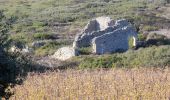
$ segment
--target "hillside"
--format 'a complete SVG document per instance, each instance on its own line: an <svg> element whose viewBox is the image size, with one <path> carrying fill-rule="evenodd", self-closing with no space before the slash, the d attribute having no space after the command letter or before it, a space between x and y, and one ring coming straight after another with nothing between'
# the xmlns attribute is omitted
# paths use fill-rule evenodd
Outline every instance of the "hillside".
<svg viewBox="0 0 170 100"><path fill-rule="evenodd" d="M160 100L169 99L170 95L169 87L170 81L169 75L170 59L170 5L169 0L0 0L0 73L0 98L2 96L7 98L11 96L11 100L16 100L20 99L27 100L41 99L50 100L54 100L57 98L63 100L68 99L72 100L85 98L94 100L103 99L113 99L117 100L124 99L140 100L151 99L156 99ZM127 44L128 46L127 51L123 51L101 54L99 54L92 52L92 47L82 47L77 49L80 55L64 61L58 60L52 57L59 48L67 46L72 46L77 34L81 33L86 25L89 25L89 21L94 21L94 19L102 16L107 16L111 18L113 22L122 19L128 23L134 28L137 39L137 43L141 44L134 47L132 42L128 37ZM114 37L114 40L120 40L122 39ZM96 33L102 31L97 29ZM125 25L122 29L126 29Z"/></svg>
<svg viewBox="0 0 170 100"><path fill-rule="evenodd" d="M11 39L15 41L14 44L17 45L21 44L28 45L31 49L32 47L36 50L32 53L37 56L43 56L47 55L52 54L60 47L64 45L70 45L74 38L76 34L80 32L90 19L100 16L109 16L115 19L126 18L135 23L136 27L141 28L140 31L142 33L146 31L157 30L160 28L169 28L169 22L168 15L160 16L165 13L167 14L164 9L167 9L169 12L168 8L163 8L159 11L155 10L164 5L164 1L154 0L156 1L140 0L111 0L90 0L86 1L78 0L45 0L47 1L41 0L14 0L16 1L10 0L1 0L0 5L1 5L0 9L4 11L5 15L9 17L13 16L13 20L17 20L13 27L10 31ZM37 48L33 47L32 43L38 43L36 42L44 44Z"/></svg>

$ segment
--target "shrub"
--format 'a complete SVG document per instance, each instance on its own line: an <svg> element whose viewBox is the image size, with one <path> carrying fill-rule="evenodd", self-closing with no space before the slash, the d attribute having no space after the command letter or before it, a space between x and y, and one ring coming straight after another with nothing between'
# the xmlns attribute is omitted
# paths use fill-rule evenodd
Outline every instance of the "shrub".
<svg viewBox="0 0 170 100"><path fill-rule="evenodd" d="M33 36L33 38L38 40L51 39L53 35L54 34L46 33L35 33Z"/></svg>
<svg viewBox="0 0 170 100"><path fill-rule="evenodd" d="M141 33L139 33L138 36L138 40L141 41L145 41L147 36Z"/></svg>
<svg viewBox="0 0 170 100"><path fill-rule="evenodd" d="M95 68L109 68L116 67L120 65L123 59L120 57L116 55L111 56L107 55L105 55L100 57L94 56L96 57L89 57L91 58L88 57L84 58L80 64L79 67L81 69L90 68L94 69Z"/></svg>
<svg viewBox="0 0 170 100"><path fill-rule="evenodd" d="M154 46L155 47L141 48L138 50L130 50L124 53L114 54L110 55L98 56L86 57L84 58L82 57L78 59L83 59L80 62L79 68L81 69L82 68L103 68L120 67L124 67L128 68L137 67L161 67L170 65L170 46L162 46L158 47Z"/></svg>
<svg viewBox="0 0 170 100"><path fill-rule="evenodd" d="M90 47L83 47L79 49L79 53L83 55L87 55L92 53L92 49L91 51L92 48Z"/></svg>
<svg viewBox="0 0 170 100"><path fill-rule="evenodd" d="M10 42L11 40L12 47L14 45L18 45L23 46L21 45L25 46L23 45L28 45L32 43L34 40L33 35L28 33L18 33L16 34L11 34L9 37Z"/></svg>
<svg viewBox="0 0 170 100"><path fill-rule="evenodd" d="M27 58L29 57L24 56L20 55L22 54L14 53L8 53L6 49L8 44L8 34L7 34L12 25L12 21L11 23L9 18L8 20L3 14L4 13L0 11L0 98L3 97L5 97L7 100L13 93L12 94L9 88L8 88L10 84L21 83L21 81L26 74L25 71L26 71L28 67L31 63Z"/></svg>
<svg viewBox="0 0 170 100"><path fill-rule="evenodd" d="M146 31L155 31L159 29L158 27L147 25L143 26L143 29L141 30Z"/></svg>
<svg viewBox="0 0 170 100"><path fill-rule="evenodd" d="M70 42L66 41L59 41L61 42L55 41L50 41L52 42L48 42L43 46L39 48L35 48L35 56L45 56L53 54L57 49L65 45L69 45Z"/></svg>

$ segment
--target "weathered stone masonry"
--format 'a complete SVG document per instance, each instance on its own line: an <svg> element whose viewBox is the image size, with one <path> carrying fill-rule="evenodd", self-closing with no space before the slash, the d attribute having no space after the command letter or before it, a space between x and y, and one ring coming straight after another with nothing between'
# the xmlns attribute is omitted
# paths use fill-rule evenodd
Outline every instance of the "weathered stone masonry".
<svg viewBox="0 0 170 100"><path fill-rule="evenodd" d="M131 23L130 24L127 20L123 19L115 21L111 20L111 18L107 17L99 17L89 22L89 23L85 28L82 33L77 35L73 44L74 49L75 48L79 48L88 46L92 45L93 51L93 53L99 54L110 53L120 51L124 51L128 50L129 46L128 43L128 39L131 37L133 37L134 41L134 46L136 46L137 34L136 30Z"/></svg>
<svg viewBox="0 0 170 100"><path fill-rule="evenodd" d="M131 30L131 27L127 27L126 29L118 29L114 31L103 35L98 37L96 37L93 39L92 44L93 52L99 54L109 53L116 52L124 51L128 50L129 47L128 40L131 36L132 37L136 38L137 36L134 34L136 33L135 30ZM134 41L136 42L135 39ZM134 45L135 47L135 44Z"/></svg>

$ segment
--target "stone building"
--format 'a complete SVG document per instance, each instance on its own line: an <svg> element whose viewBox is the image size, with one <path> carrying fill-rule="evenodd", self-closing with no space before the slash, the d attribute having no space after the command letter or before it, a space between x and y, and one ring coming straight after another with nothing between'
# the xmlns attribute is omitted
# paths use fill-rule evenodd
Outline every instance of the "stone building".
<svg viewBox="0 0 170 100"><path fill-rule="evenodd" d="M58 49L58 50L52 57L57 59L60 60L64 60L62 61L69 59L74 56L78 56L79 54L78 50L83 47L87 47L91 46L93 51L92 52L96 54L101 54L117 52L121 52L125 51L129 49L129 40L132 39L133 41L134 42L130 45L136 46L137 36L137 32L136 30L131 23L124 19L118 20L115 21L108 17L98 17L98 18L91 20L79 35L78 33L73 43L73 47L65 47Z"/></svg>
<svg viewBox="0 0 170 100"><path fill-rule="evenodd" d="M85 28L81 33L77 35L73 43L73 47L75 48L79 48L83 47L92 46L93 52L93 53L98 54L110 53L115 52L125 51L129 49L129 39L133 38L133 46L136 46L137 34L136 30L131 23L124 19L118 20L115 21L108 17L99 17L95 19L94 19L89 22Z"/></svg>

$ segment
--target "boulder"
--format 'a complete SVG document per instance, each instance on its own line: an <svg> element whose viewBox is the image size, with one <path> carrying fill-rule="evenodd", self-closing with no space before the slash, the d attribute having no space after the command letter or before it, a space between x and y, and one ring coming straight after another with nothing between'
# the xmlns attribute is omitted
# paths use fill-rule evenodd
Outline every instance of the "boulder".
<svg viewBox="0 0 170 100"><path fill-rule="evenodd" d="M45 42L43 41L36 41L32 43L32 47L36 48L41 47L45 45Z"/></svg>
<svg viewBox="0 0 170 100"><path fill-rule="evenodd" d="M22 48L21 53L25 54L29 54L33 52L33 49L28 47L29 46L25 46L25 48Z"/></svg>
<svg viewBox="0 0 170 100"><path fill-rule="evenodd" d="M64 61L78 55L78 52L75 48L71 47L63 47L59 49L58 49L56 53L55 51L55 54L51 57L53 58Z"/></svg>
<svg viewBox="0 0 170 100"><path fill-rule="evenodd" d="M23 46L23 48L20 48L16 46L12 46L10 49L10 52L18 52L24 54L28 54L33 52L33 50L34 49L30 48L26 45L27 46Z"/></svg>
<svg viewBox="0 0 170 100"><path fill-rule="evenodd" d="M11 52L20 52L21 50L15 46L12 46L10 49Z"/></svg>

